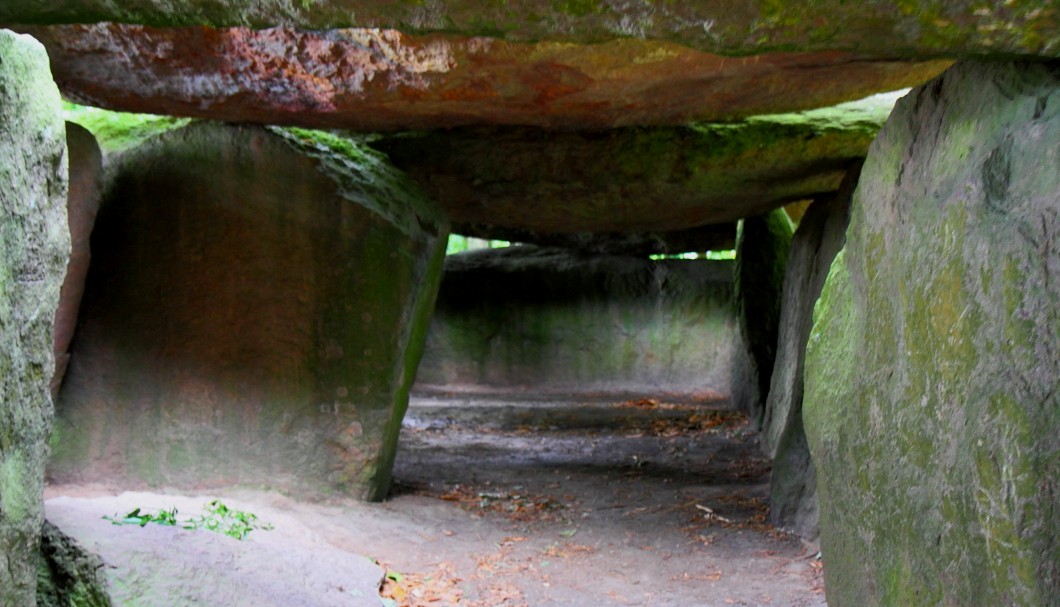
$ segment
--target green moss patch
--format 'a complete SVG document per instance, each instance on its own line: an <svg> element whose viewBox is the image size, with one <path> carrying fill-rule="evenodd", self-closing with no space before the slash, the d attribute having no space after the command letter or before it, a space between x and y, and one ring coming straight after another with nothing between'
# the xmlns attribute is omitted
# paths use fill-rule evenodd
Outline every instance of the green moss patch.
<svg viewBox="0 0 1060 607"><path fill-rule="evenodd" d="M117 152L137 146L154 137L169 131L183 127L190 123L191 119L166 116L109 111L104 109L63 102L63 116L66 120L80 125L90 131L96 138L102 150L108 153Z"/></svg>

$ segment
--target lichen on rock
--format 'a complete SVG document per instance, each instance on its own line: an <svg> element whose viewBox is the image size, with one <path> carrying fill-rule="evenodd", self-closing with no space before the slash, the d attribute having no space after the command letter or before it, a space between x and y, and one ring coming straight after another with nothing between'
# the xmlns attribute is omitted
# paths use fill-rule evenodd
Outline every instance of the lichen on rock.
<svg viewBox="0 0 1060 607"><path fill-rule="evenodd" d="M34 605L40 528L43 522L43 490L45 461L53 411L48 387L53 368L53 321L70 246L65 217L67 187L65 126L60 114L60 95L51 77L44 48L31 38L0 29L0 235L0 605Z"/></svg>
<svg viewBox="0 0 1060 607"><path fill-rule="evenodd" d="M806 358L805 428L819 478L822 545L829 605L1051 604L1060 595L1058 481L1060 474L1060 306L1060 147L1060 72L1055 64L966 61L902 99L870 150L855 197L846 247L833 264L817 309Z"/></svg>
<svg viewBox="0 0 1060 607"><path fill-rule="evenodd" d="M836 192L850 163L863 157L899 93L816 110L755 116L741 121L725 123L696 123L672 127L632 127L599 132L558 132L526 128L487 128L438 130L419 133L384 134L374 138L369 145L386 153L393 163L410 175L445 210L456 226L469 226L482 237L514 230L536 233L617 232L672 231L725 222L764 213L792 201Z"/></svg>
<svg viewBox="0 0 1060 607"><path fill-rule="evenodd" d="M808 450L802 417L804 353L812 324L813 309L822 289L831 263L844 244L851 198L860 172L861 163L857 162L851 167L838 193L814 201L802 218L794 236L784 279L777 345L777 352L764 408L761 439L763 449L773 460L770 484L770 521L778 527L793 531L808 540L818 536L818 504L816 488L816 471Z"/></svg>
<svg viewBox="0 0 1060 607"><path fill-rule="evenodd" d="M103 569L105 565L99 557L87 552L74 540L47 520L42 527L41 559L38 571L37 586L37 607L111 607L112 603Z"/></svg>
<svg viewBox="0 0 1060 607"><path fill-rule="evenodd" d="M190 119L158 115L108 111L104 109L64 102L63 107L63 114L66 120L79 125L93 134L102 150L106 153L118 152L141 144L153 137L187 125Z"/></svg>

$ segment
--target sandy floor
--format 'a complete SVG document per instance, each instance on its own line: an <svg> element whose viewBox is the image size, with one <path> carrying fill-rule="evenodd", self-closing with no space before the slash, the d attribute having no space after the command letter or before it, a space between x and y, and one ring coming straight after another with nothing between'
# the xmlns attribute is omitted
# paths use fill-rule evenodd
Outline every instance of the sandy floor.
<svg viewBox="0 0 1060 607"><path fill-rule="evenodd" d="M190 497L171 491L117 494L113 487L58 486L47 489L49 517L61 528L103 556L119 605L306 605L454 605L466 607L580 605L724 606L733 605L825 606L815 549L764 524L769 464L757 454L756 438L739 416L727 412L654 403L477 403L415 399L401 440L392 497L381 505L342 501L307 503L274 493L237 488ZM115 527L99 518L104 514L121 514L133 508L177 508L188 515L215 496L272 524L275 529L255 531L243 542L208 532L154 527ZM373 593L389 570L382 600Z"/></svg>

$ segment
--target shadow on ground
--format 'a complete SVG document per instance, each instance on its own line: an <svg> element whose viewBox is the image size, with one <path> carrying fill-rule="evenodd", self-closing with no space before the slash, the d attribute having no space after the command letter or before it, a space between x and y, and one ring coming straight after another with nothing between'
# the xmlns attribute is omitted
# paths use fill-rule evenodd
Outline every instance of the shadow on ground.
<svg viewBox="0 0 1060 607"><path fill-rule="evenodd" d="M48 488L48 514L62 529L102 555L119 604L146 605L147 596L166 605L331 606L388 605L482 607L578 605L726 606L730 605L825 606L815 549L765 524L769 469L743 416L711 406L661 403L647 398L619 403L505 402L413 398L402 434L392 494L384 504L365 504L337 498L313 504L258 488L213 490L191 498L174 491L117 494L114 487L65 485ZM243 542L203 531L112 526L99 517L135 507L192 509L218 496L274 525L273 531L256 531ZM267 596L282 587L282 599ZM383 598L374 594L381 583Z"/></svg>

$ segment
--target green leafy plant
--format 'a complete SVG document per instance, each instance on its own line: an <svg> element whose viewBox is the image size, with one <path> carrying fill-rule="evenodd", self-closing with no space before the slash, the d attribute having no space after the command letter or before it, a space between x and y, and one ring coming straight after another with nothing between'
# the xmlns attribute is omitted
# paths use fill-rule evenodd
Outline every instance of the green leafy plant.
<svg viewBox="0 0 1060 607"><path fill-rule="evenodd" d="M213 500L204 507L205 513L197 517L178 520L176 507L154 513L144 512L138 507L123 516L103 516L114 525L135 525L143 527L150 523L166 526L179 526L187 530L204 529L223 534L238 540L244 539L254 529L270 530L274 527L270 524L260 522L256 514L230 508L219 500Z"/></svg>
<svg viewBox="0 0 1060 607"><path fill-rule="evenodd" d="M116 516L114 517L104 516L103 519L110 521L115 525L136 525L143 527L149 523L153 523L165 526L175 526L177 522L176 518L177 510L175 507L169 510L162 510L155 514L142 512L140 508L138 507L121 517Z"/></svg>

